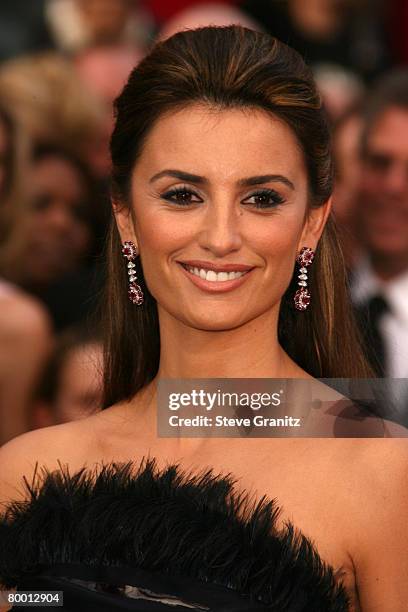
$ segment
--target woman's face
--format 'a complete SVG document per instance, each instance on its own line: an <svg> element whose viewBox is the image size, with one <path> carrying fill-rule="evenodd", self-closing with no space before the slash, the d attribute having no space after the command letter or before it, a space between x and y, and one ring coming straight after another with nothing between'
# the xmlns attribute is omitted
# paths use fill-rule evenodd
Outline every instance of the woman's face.
<svg viewBox="0 0 408 612"><path fill-rule="evenodd" d="M78 267L90 247L91 237L89 226L85 218L86 212L89 205L89 195L86 185L78 171L68 160L55 156L48 156L34 163L31 176L31 194L32 202L26 230L28 235L26 248L29 254L25 264L28 280L36 284L48 283L58 279L60 275L72 272Z"/></svg>
<svg viewBox="0 0 408 612"><path fill-rule="evenodd" d="M145 280L152 295L156 298L160 314L167 314L190 327L207 330L233 329L270 311L277 315L280 301L292 277L296 255L302 246L316 247L329 206L324 206L307 215L308 181L302 152L292 131L286 124L261 111L240 109L216 111L196 105L162 117L154 126L146 141L132 175L131 216L126 207L115 207L118 225L122 240L133 240L139 248ZM245 275L226 281L226 272L238 270L245 266ZM204 273L212 269L226 271L216 276L212 272L203 279Z"/></svg>

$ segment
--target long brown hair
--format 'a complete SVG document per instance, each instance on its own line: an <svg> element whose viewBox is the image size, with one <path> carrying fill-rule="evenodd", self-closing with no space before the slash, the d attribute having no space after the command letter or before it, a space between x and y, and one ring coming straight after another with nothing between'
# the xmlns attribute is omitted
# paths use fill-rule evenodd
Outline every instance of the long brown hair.
<svg viewBox="0 0 408 612"><path fill-rule="evenodd" d="M298 53L271 36L238 26L206 27L178 33L163 42L157 43L152 50L134 70L115 104L116 122L111 141L113 198L130 207L130 180L133 167L141 152L144 141L153 125L163 113L199 102L221 109L245 107L261 109L283 120L294 132L303 151L309 177L309 206L314 207L324 204L332 193L332 169L329 132L320 98L310 71ZM293 308L293 294L297 287L295 272L281 303L278 331L281 344L290 356L311 375L318 377L359 377L372 376L364 358L353 319L347 288L345 267L333 220L329 219L319 243L310 278L310 287L313 303L307 311L300 313ZM120 237L113 223L107 248L108 268L105 319L106 340L105 353L105 406L130 398L156 375L159 366L160 342L156 301L146 288L139 258L137 262L138 277L143 286L145 301L142 307L133 306L127 298L127 276L121 252Z"/></svg>

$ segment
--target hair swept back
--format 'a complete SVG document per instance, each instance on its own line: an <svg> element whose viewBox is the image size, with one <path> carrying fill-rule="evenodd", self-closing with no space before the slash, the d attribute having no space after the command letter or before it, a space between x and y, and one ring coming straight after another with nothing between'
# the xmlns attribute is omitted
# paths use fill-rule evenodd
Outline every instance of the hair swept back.
<svg viewBox="0 0 408 612"><path fill-rule="evenodd" d="M115 104L116 124L111 138L112 174L112 193L115 200L130 207L130 180L133 167L141 152L144 141L154 124L163 113L195 103L205 103L217 109L240 108L255 108L264 110L283 120L294 132L302 148L308 172L309 184L309 206L321 206L331 195L333 178L329 132L321 102L310 70L297 52L269 35L237 26L222 27L206 27L178 33L163 42L159 42L134 70ZM333 220L329 219L318 246L310 277L310 289L313 301L311 307L301 314L293 309L293 292L297 289L295 273L282 300L278 328L280 342L289 355L310 374L317 377L364 377L372 375L361 349L348 295L346 271ZM136 263L145 298L144 306L136 307L128 300L126 271L121 254L120 236L113 222L107 247L108 271L104 327L106 331L104 407L129 398L156 376L159 364L160 342L156 301L147 289L139 257Z"/></svg>

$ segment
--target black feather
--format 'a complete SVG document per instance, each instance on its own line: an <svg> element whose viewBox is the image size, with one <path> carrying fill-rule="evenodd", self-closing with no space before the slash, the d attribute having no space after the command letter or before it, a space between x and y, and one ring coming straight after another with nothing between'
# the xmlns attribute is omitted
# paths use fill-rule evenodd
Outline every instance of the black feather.
<svg viewBox="0 0 408 612"><path fill-rule="evenodd" d="M230 588L265 605L273 612L345 612L349 609L346 591L335 581L333 569L322 561L312 543L288 522L281 531L276 526L280 510L275 501L264 497L255 504L245 492L238 493L234 488L235 482L231 475L215 475L211 469L198 474L184 473L178 465L172 465L160 471L154 459L145 459L137 469L134 463L111 463L92 470L84 468L71 475L67 466L53 472L43 467L40 475L37 468L32 483L24 482L28 495L27 501L10 502L0 519L0 581L7 588L15 587L26 575L33 575L44 567L64 563L117 566L123 565L185 577Z"/></svg>

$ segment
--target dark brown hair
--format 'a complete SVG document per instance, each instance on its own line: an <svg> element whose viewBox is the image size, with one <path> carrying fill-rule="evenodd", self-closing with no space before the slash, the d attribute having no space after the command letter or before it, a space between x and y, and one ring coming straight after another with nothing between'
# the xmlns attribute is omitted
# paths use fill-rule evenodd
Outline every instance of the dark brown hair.
<svg viewBox="0 0 408 612"><path fill-rule="evenodd" d="M130 181L133 168L142 150L143 144L153 125L166 112L182 108L193 103L204 103L216 109L243 108L261 109L283 120L292 130L301 145L308 170L310 206L321 206L332 194L332 169L329 132L319 96L310 71L298 53L269 35L237 26L207 27L178 33L163 42L158 43L134 70L115 104L116 122L111 141L113 198L130 207ZM297 287L295 274L282 300L279 321L279 339L286 352L310 374L317 377L363 377L371 374L361 351L347 293L345 268L333 221L329 219L318 247L310 278L310 287L313 303L307 311L300 313L293 308L293 294ZM137 263L137 273L143 287L145 301L142 307L133 306L127 298L127 274L121 252L120 237L113 223L108 246L108 280L106 297L105 406L130 398L156 375L159 363L160 343L156 302L147 289L139 259Z"/></svg>

